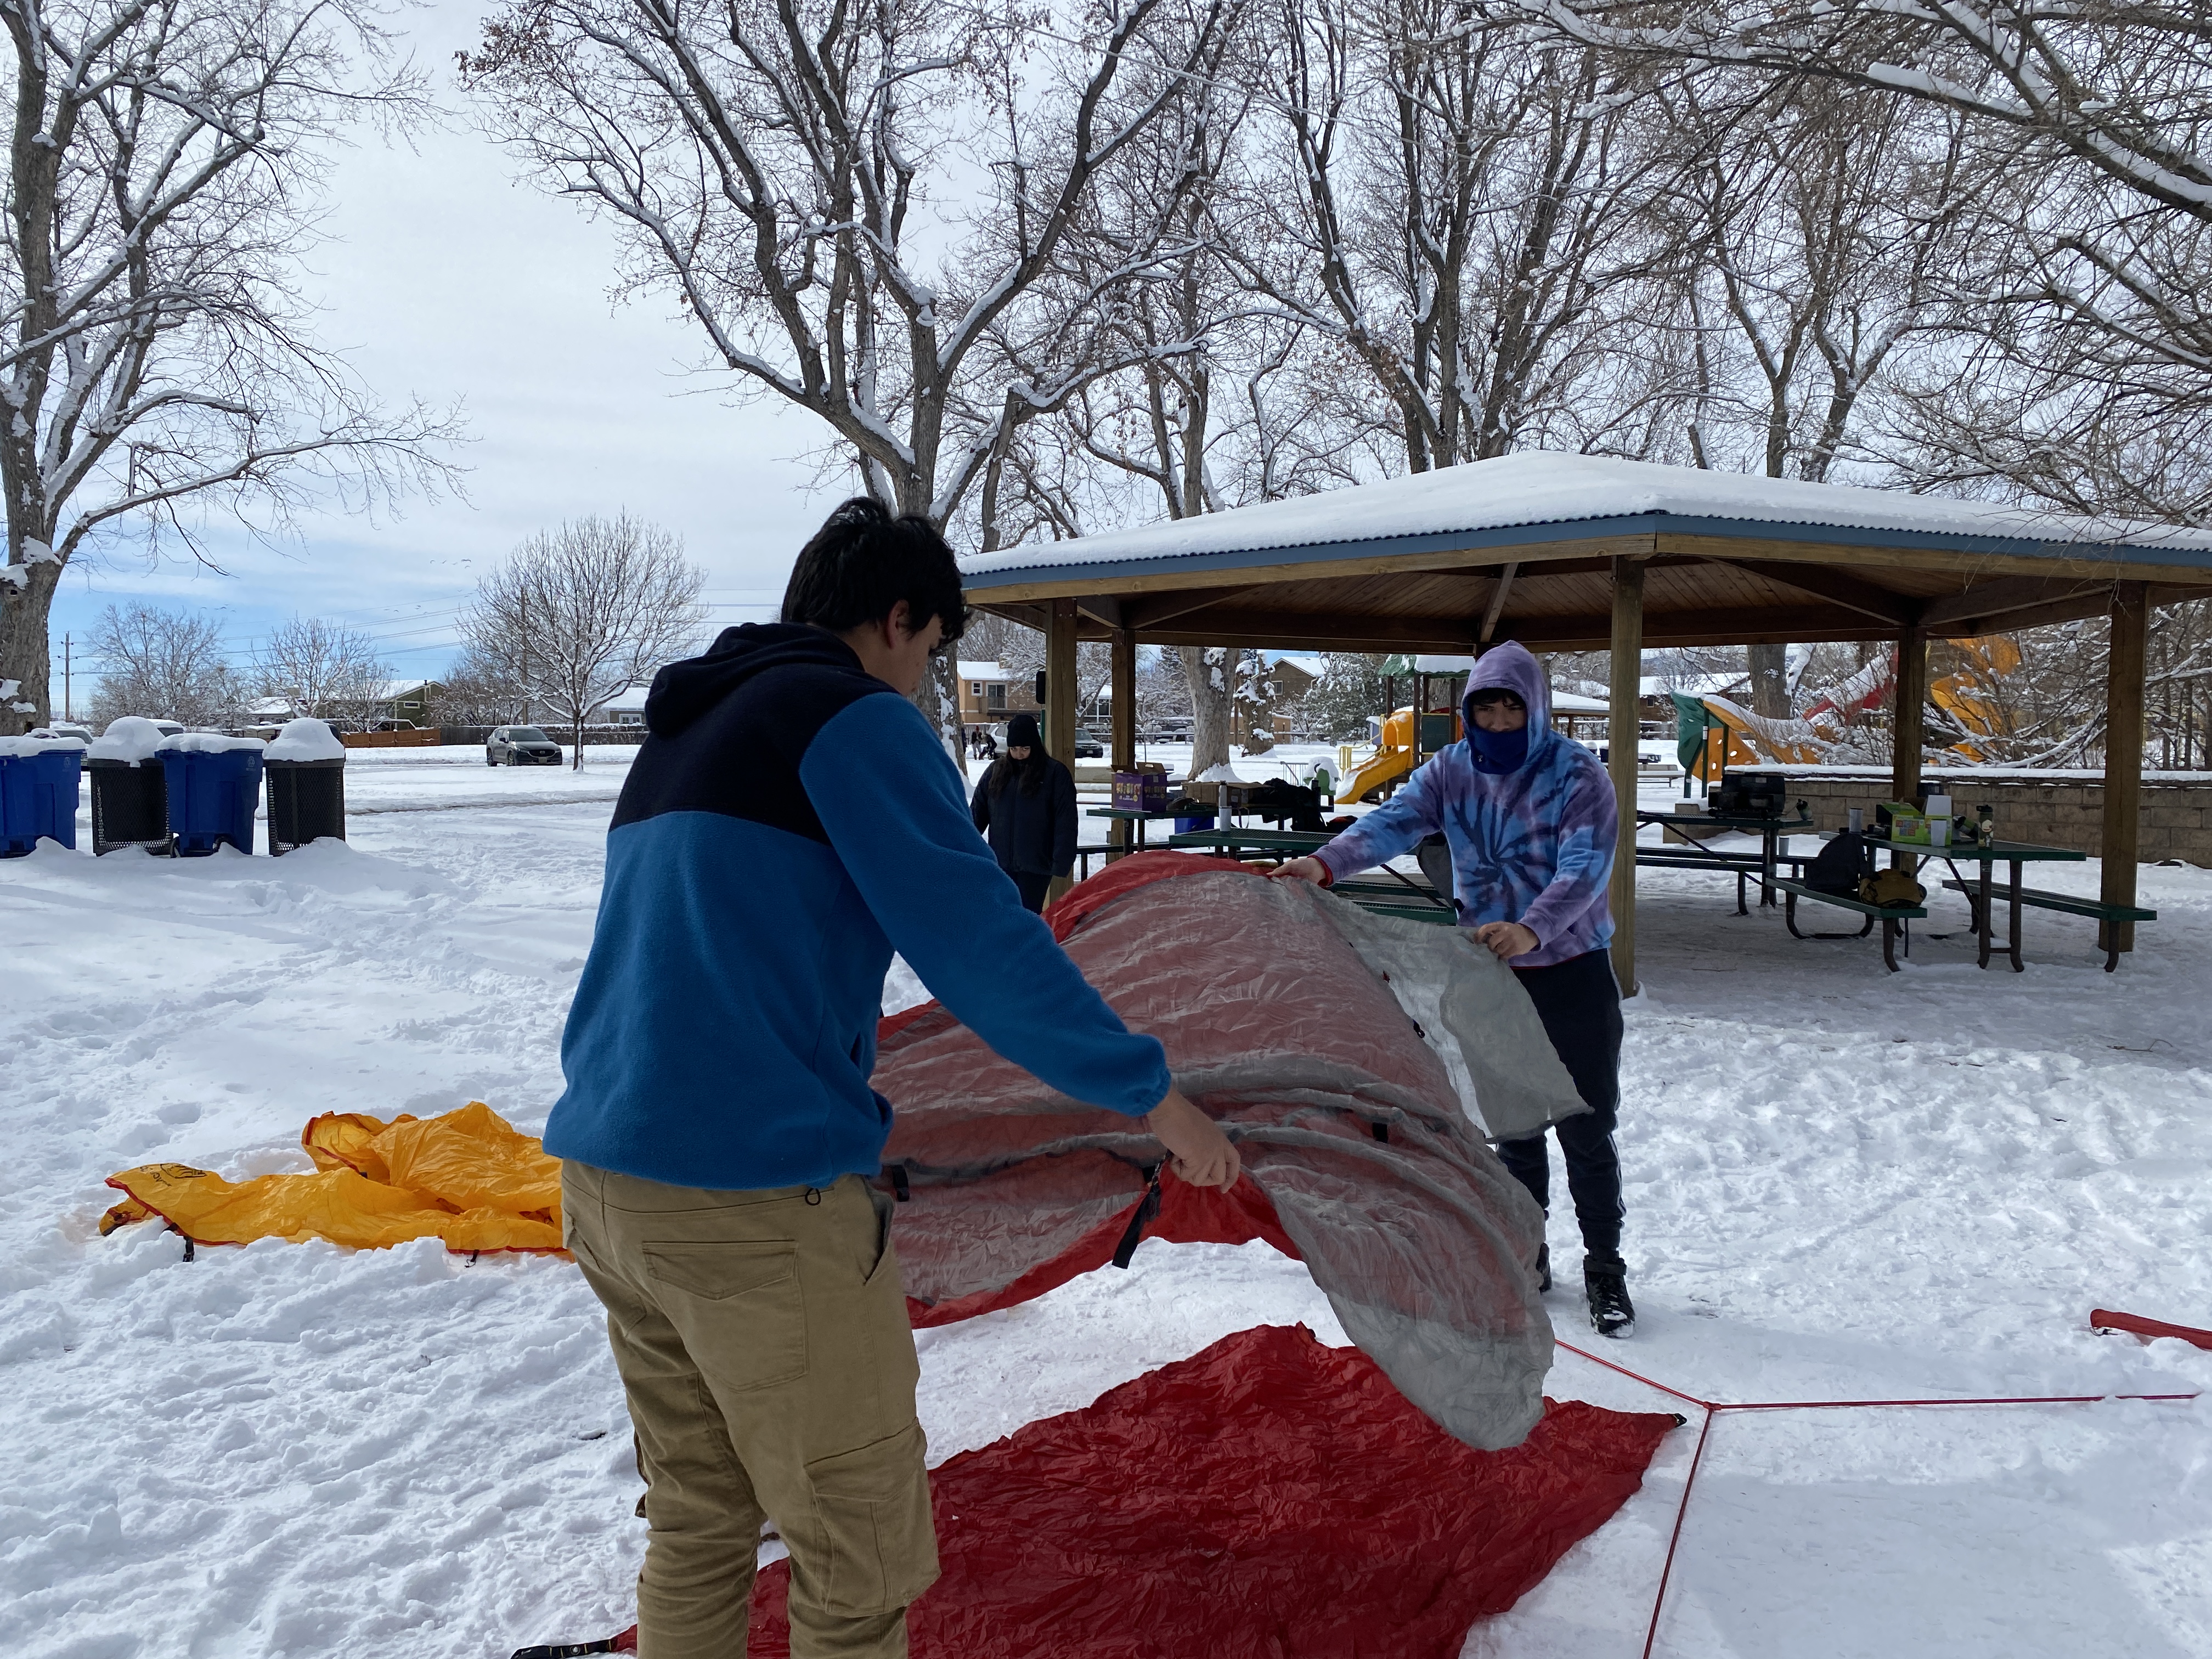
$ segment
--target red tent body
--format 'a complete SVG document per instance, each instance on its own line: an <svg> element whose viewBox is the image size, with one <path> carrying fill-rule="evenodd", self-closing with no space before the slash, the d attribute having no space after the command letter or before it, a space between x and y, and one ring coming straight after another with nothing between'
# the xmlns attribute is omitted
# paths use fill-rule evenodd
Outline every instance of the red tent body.
<svg viewBox="0 0 2212 1659"><path fill-rule="evenodd" d="M943 1577L908 1614L915 1659L1451 1659L1475 1620L1506 1610L1633 1493L1674 1416L1620 1414L1579 1402L1552 1403L1521 1446L1494 1453L1473 1450L1437 1429L1358 1349L1323 1347L1304 1328L1257 1327L1110 1391L1087 1408L1031 1424L990 1446L955 1455L932 1474ZM754 1659L787 1656L787 1561L759 1574L749 1650Z"/></svg>

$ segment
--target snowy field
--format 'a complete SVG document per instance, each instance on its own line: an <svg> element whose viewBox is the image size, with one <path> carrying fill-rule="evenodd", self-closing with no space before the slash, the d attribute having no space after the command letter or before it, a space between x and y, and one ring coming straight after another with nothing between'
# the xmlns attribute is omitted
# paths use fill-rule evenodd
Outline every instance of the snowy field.
<svg viewBox="0 0 2212 1659"><path fill-rule="evenodd" d="M500 1659L519 1644L601 1636L628 1623L642 1532L628 1427L596 1307L573 1267L556 1261L452 1258L432 1243L354 1255L320 1243L182 1251L151 1224L97 1237L111 1170L166 1158L242 1176L307 1167L296 1135L318 1110L435 1113L479 1097L534 1131L556 1094L562 1016L589 941L606 818L627 753L595 749L583 773L483 769L479 751L369 751L349 768L353 841L272 860L41 853L0 865L0 921L11 994L0 1032L0 1133L10 1188L0 1224L0 1655L9 1659L151 1659L156 1656ZM1646 871L1640 927L1646 992L1630 1006L1623 1130L1638 1333L1607 1357L1713 1400L2175 1392L2212 1388L2212 1353L2089 1333L2093 1305L2211 1324L2212 872L2148 868L2143 890L2162 915L2117 975L2104 975L2087 921L2031 914L2027 974L1976 970L1954 896L1893 977L1875 945L1794 942L1774 912L1735 917L1732 880ZM1699 1657L2087 1655L2212 1659L2212 1402L1723 1416L1700 1472L1656 1651ZM1259 1322L1301 1321L1343 1340L1302 1267L1267 1249L1145 1244L1131 1273L1099 1272L1028 1305L921 1335L924 1418L939 1460ZM1468 1654L1504 1659L1635 1659L1696 1433L1694 1424L1662 1449L1644 1491L1510 1613L1472 1632ZM1632 1410L1666 1409L1665 1398L1562 1352L1550 1391ZM1551 1301L1561 1336L1591 1346L1569 1275ZM2057 867L2051 881L2094 892L2094 864ZM1563 1218L1552 1246L1569 1263L1578 1248Z"/></svg>

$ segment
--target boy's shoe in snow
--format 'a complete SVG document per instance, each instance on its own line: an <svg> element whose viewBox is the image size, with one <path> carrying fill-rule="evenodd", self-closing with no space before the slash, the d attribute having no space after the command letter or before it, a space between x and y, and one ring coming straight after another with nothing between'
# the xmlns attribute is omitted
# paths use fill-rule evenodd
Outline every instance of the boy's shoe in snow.
<svg viewBox="0 0 2212 1659"><path fill-rule="evenodd" d="M1625 1266L1617 1261L1607 1265L1585 1263L1585 1285L1592 1326L1598 1334L1610 1338L1624 1338L1632 1334L1635 1313L1626 1289Z"/></svg>
<svg viewBox="0 0 2212 1659"><path fill-rule="evenodd" d="M1540 1251L1536 1268L1540 1294L1548 1293L1553 1285L1548 1243L1540 1245Z"/></svg>

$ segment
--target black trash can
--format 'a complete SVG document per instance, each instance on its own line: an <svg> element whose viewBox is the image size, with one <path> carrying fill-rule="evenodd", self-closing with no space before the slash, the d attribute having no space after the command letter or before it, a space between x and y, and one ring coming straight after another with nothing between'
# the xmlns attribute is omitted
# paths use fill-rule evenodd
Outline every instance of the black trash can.
<svg viewBox="0 0 2212 1659"><path fill-rule="evenodd" d="M264 762L268 807L267 846L270 855L279 855L320 838L345 839L343 758L305 760L268 759Z"/></svg>
<svg viewBox="0 0 2212 1659"><path fill-rule="evenodd" d="M88 757L83 764L89 781L94 851L96 856L131 846L144 847L159 856L173 853L174 842L168 826L166 771L159 759L133 760Z"/></svg>

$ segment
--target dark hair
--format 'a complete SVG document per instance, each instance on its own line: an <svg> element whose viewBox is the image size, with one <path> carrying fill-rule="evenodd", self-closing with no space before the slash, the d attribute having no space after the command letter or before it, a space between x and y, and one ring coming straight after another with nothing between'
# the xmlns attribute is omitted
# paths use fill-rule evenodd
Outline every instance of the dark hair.
<svg viewBox="0 0 2212 1659"><path fill-rule="evenodd" d="M982 785L993 800L999 799L1010 781L1018 781L1023 795L1036 795L1041 787L1053 763L1041 743L1030 745L1027 758L1017 761L1008 753L994 761ZM1015 745L1010 741L1009 749Z"/></svg>
<svg viewBox="0 0 2212 1659"><path fill-rule="evenodd" d="M1036 716L1027 712L1017 712L1006 725L1006 755L995 761L983 785L994 801L1001 795L1009 781L1018 779L1025 796L1036 793L1048 771L1050 762L1044 747ZM1024 759L1017 761L1010 752L1015 747L1026 747L1030 752Z"/></svg>
<svg viewBox="0 0 2212 1659"><path fill-rule="evenodd" d="M880 502L858 496L840 504L798 556L781 604L781 622L810 624L836 634L883 620L903 600L908 605L909 631L920 632L933 616L943 623L942 644L958 639L967 621L959 572L950 546L927 521L916 514L895 518Z"/></svg>
<svg viewBox="0 0 2212 1659"><path fill-rule="evenodd" d="M1485 686L1468 693L1467 700L1471 706L1478 708L1501 702L1507 702L1516 708L1525 710L1525 701L1519 694L1508 688L1498 686Z"/></svg>

